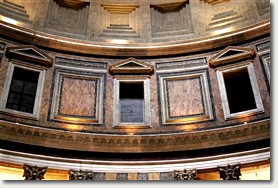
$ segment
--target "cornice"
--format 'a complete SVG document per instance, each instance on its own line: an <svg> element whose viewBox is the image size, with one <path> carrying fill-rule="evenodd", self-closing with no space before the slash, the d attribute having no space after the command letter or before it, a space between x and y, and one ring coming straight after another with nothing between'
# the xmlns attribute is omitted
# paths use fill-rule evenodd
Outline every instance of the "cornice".
<svg viewBox="0 0 278 188"><path fill-rule="evenodd" d="M0 135L1 139L4 140L26 144L49 147L53 148L64 149L83 151L112 152L127 153L131 152L135 153L156 152L182 151L187 150L193 150L217 147L243 143L270 138L270 119L228 127L210 130L190 132L162 134L138 135L115 135L87 133L81 133L50 129L48 128L36 127L8 122L0 119L0 126L1 130Z"/></svg>
<svg viewBox="0 0 278 188"><path fill-rule="evenodd" d="M46 47L51 49L77 53L94 55L135 57L150 56L173 55L196 52L205 50L209 50L230 45L259 37L270 33L270 19L244 28L228 32L223 34L176 42L147 43L139 43L118 45L101 42L97 42L73 39L57 36L34 30L25 28L7 23L3 21L0 21L0 33L5 36L23 41L42 47Z"/></svg>
<svg viewBox="0 0 278 188"><path fill-rule="evenodd" d="M25 164L34 165L39 164L42 166L46 166L51 169L77 169L75 170L84 169L88 170L90 169L96 172L141 172L164 172L182 169L196 169L205 171L210 170L217 169L218 166L224 166L228 164L232 165L235 164L241 164L241 166L249 166L256 163L264 163L270 159L270 148L263 148L259 149L241 152L232 153L223 155L215 155L207 157L194 158L190 159L163 160L139 161L118 161L116 160L112 161L90 160L71 158L55 157L43 155L36 155L22 152L18 152L6 150L2 150L1 160L5 163L16 164Z"/></svg>

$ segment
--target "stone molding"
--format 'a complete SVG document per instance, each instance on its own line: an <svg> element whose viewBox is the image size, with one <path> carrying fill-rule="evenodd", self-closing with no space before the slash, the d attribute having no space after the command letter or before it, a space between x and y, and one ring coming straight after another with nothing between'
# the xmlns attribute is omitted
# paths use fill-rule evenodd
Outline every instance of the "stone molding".
<svg viewBox="0 0 278 188"><path fill-rule="evenodd" d="M250 123L242 124L235 126L204 131L165 134L137 135L94 134L78 133L66 131L37 127L29 126L21 124L17 124L1 120L0 125L1 131L0 135L3 140L7 140L22 143L55 148L77 150L84 151L117 152L155 152L188 150L192 150L208 148L219 146L225 146L264 139L270 138L270 119ZM84 147L80 147L81 144Z"/></svg>
<svg viewBox="0 0 278 188"><path fill-rule="evenodd" d="M180 54L205 50L222 47L252 39L270 33L270 20L268 20L240 29L219 35L204 37L175 42L147 43L119 45L110 44L102 42L96 42L73 39L66 38L32 30L0 21L0 31L3 35L17 39L37 45L54 49L84 54L104 55L111 56L127 56L131 57L152 56Z"/></svg>

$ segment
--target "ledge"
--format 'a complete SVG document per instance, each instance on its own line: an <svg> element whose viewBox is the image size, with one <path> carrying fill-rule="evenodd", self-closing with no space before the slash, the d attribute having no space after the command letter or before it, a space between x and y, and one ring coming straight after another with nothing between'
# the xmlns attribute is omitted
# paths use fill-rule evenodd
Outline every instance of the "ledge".
<svg viewBox="0 0 278 188"><path fill-rule="evenodd" d="M38 46L50 48L55 50L59 50L76 53L96 55L113 56L139 57L146 56L158 56L189 53L206 50L210 50L214 48L225 47L236 43L241 42L265 35L270 33L270 20L268 20L240 29L222 34L213 36L200 38L189 40L175 42L147 43L139 43L119 45L101 42L90 42L82 40L78 40L61 37L25 28L0 21L0 33L5 36L9 37L33 44Z"/></svg>
<svg viewBox="0 0 278 188"><path fill-rule="evenodd" d="M53 148L83 151L110 152L127 153L131 152L135 153L156 152L163 152L178 151L193 150L217 147L249 142L270 138L270 119L238 125L235 126L204 131L164 134L138 135L114 135L87 133L77 133L73 132L56 130L38 127L33 127L26 125L13 123L2 120L0 120L0 139L20 143Z"/></svg>

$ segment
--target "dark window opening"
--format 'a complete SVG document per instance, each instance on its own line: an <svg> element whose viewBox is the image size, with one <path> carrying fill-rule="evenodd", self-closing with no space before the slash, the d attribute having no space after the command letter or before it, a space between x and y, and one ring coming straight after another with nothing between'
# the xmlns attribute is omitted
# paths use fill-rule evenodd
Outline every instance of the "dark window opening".
<svg viewBox="0 0 278 188"><path fill-rule="evenodd" d="M120 121L123 122L144 122L144 86L143 82L134 83L130 83L120 82L120 117L121 115Z"/></svg>
<svg viewBox="0 0 278 188"><path fill-rule="evenodd" d="M235 113L249 110L256 109L256 104L248 72L247 68L246 68L234 71L231 71L223 74L226 90L227 95L230 111L230 113Z"/></svg>
<svg viewBox="0 0 278 188"><path fill-rule="evenodd" d="M8 97L6 105L6 108L20 111L29 113L33 113L34 104L35 100L36 93L38 80L39 76L39 72L36 72L16 67L15 66L14 70L11 83Z"/></svg>

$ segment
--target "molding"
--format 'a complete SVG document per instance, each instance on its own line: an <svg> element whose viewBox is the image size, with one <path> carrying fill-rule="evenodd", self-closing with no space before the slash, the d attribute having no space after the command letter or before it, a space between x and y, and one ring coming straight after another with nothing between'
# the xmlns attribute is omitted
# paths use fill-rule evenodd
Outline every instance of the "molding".
<svg viewBox="0 0 278 188"><path fill-rule="evenodd" d="M109 69L112 74L125 74L123 73L130 74L146 74L150 75L153 74L154 70L154 68L153 66L149 64L131 57L125 60L124 60L112 65L110 65Z"/></svg>
<svg viewBox="0 0 278 188"><path fill-rule="evenodd" d="M149 43L131 44L121 45L109 44L102 42L95 42L73 39L57 36L25 28L7 23L1 20L0 23L0 32L5 36L21 40L22 41L31 43L35 45L70 52L85 54L91 54L95 55L139 57L167 55L190 53L205 50L211 50L215 48L218 48L245 41L250 40L263 35L270 34L270 18L268 20L240 29L222 34L213 36L174 42Z"/></svg>
<svg viewBox="0 0 278 188"><path fill-rule="evenodd" d="M114 152L125 153L133 152L134 153L159 152L193 150L217 147L255 141L270 138L270 119L264 120L215 129L210 130L189 132L162 134L132 135L115 135L91 133L81 133L51 129L47 128L31 126L19 123L14 123L3 120L0 120L0 126L1 130L0 135L1 139L21 143L54 148L66 149L84 151ZM80 147L81 144L84 147Z"/></svg>
<svg viewBox="0 0 278 188"><path fill-rule="evenodd" d="M253 58L255 56L255 52L253 49L249 48L239 47L229 46L219 52L210 59L209 58L209 63L211 67L215 67L224 65L238 61L249 59ZM230 53L231 51L232 55L225 55L229 53Z"/></svg>
<svg viewBox="0 0 278 188"><path fill-rule="evenodd" d="M161 62L155 63L156 72L167 72L165 71L172 72L178 70L186 69L190 69L194 67L199 68L202 66L207 66L208 64L206 58L195 58L197 59L192 59L179 61L163 62Z"/></svg>
<svg viewBox="0 0 278 188"><path fill-rule="evenodd" d="M53 63L53 59L48 55L44 52L35 46L33 45L24 45L22 46L12 47L8 47L6 52L8 57L11 58L17 59L29 62L38 63L41 65L48 66L46 67L51 67Z"/></svg>
<svg viewBox="0 0 278 188"><path fill-rule="evenodd" d="M270 155L270 148L264 148L260 149L254 150L249 151L220 155L205 157L185 159L167 160L143 161L104 161L88 160L67 158L46 156L47 155L38 155L12 151L6 150L2 150L1 162L16 164L22 164L26 163L34 165L38 164L46 166L50 169L59 169L66 170L64 169L75 170L82 170L98 172L106 172L117 173L121 172L132 173L141 172L139 173L150 172L163 172L180 171L186 169L195 169L199 171L205 171L209 169L218 169L218 167L223 166L239 164L243 167L244 166L250 166L250 164L259 163L269 161Z"/></svg>

